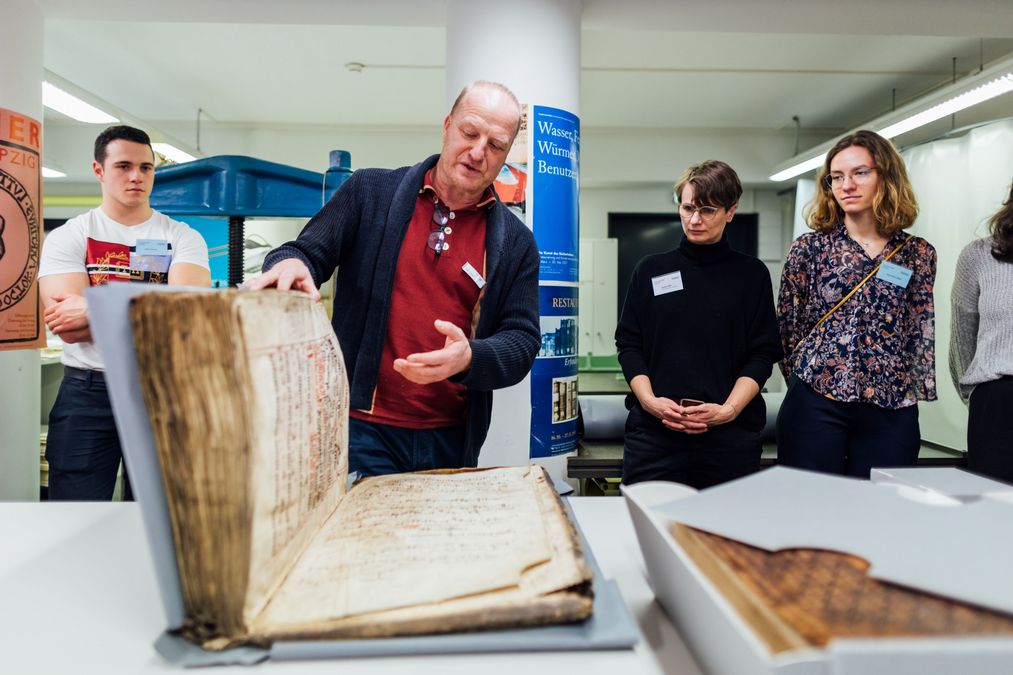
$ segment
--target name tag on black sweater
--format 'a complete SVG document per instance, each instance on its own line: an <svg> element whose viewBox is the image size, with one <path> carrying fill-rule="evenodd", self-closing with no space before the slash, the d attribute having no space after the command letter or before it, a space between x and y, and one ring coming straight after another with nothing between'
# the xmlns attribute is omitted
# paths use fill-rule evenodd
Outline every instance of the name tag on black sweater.
<svg viewBox="0 0 1013 675"><path fill-rule="evenodd" d="M681 271L676 271L670 273L652 277L652 281L654 296L657 296L681 290L683 289L683 285Z"/></svg>

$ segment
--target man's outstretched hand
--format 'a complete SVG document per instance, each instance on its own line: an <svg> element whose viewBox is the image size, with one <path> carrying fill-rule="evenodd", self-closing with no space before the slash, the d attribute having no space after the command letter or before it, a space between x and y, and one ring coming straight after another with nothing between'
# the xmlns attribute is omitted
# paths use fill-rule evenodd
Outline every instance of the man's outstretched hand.
<svg viewBox="0 0 1013 675"><path fill-rule="evenodd" d="M410 381L419 384L427 384L442 381L469 368L471 364L472 354L469 340L460 328L447 321L437 320L433 323L437 331L446 336L445 344L442 349L428 352L412 354L404 358L394 360L393 369Z"/></svg>

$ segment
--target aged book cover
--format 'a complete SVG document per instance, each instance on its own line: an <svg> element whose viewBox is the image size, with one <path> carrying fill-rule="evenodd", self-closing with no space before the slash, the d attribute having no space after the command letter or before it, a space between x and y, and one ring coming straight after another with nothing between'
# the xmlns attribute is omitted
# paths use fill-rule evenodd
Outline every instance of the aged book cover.
<svg viewBox="0 0 1013 675"><path fill-rule="evenodd" d="M1013 616L878 580L868 575L869 563L859 557L835 551L801 548L771 552L678 523L671 523L670 533L697 566L723 594L772 653L825 646L834 639L853 638L969 636L1013 636Z"/></svg>
<svg viewBox="0 0 1013 675"><path fill-rule="evenodd" d="M589 616L592 603L591 576L574 529L546 473L538 466L406 474L369 478L347 490L347 432L348 388L340 348L322 307L301 293L270 292L152 293L135 297L130 308L142 389L162 470L187 616L181 633L208 649L221 649L242 644L265 645L281 639L354 638L425 634L577 621Z"/></svg>

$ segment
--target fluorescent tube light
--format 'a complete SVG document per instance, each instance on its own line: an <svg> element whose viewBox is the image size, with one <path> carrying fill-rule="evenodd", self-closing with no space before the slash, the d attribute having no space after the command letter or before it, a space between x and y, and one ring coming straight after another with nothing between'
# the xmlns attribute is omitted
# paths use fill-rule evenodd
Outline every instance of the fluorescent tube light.
<svg viewBox="0 0 1013 675"><path fill-rule="evenodd" d="M153 149L168 159L178 163L188 162L197 159L185 151L179 149L172 145L167 143L152 143Z"/></svg>
<svg viewBox="0 0 1013 675"><path fill-rule="evenodd" d="M43 178L62 178L67 176L67 174L61 171L49 168L50 167L43 166L41 171Z"/></svg>
<svg viewBox="0 0 1013 675"><path fill-rule="evenodd" d="M875 130L883 137L890 139L978 104L1013 91L1013 59L1007 58L988 67L982 71L904 106L896 111L884 115L853 129L849 134L862 128ZM817 168L822 165L827 153L839 139L848 134L843 134L787 161L780 170L769 176L769 180L776 182L787 180Z"/></svg>
<svg viewBox="0 0 1013 675"><path fill-rule="evenodd" d="M889 139L930 123L937 120L1011 91L1013 91L1013 72L1009 72L984 84L889 126L877 131L882 137Z"/></svg>
<svg viewBox="0 0 1013 675"><path fill-rule="evenodd" d="M45 80L42 84L44 106L45 106L81 122L100 124L110 124L120 122L118 118L114 117L53 85Z"/></svg>
<svg viewBox="0 0 1013 675"><path fill-rule="evenodd" d="M824 161L827 153L823 152L817 156L802 161L796 164L770 176L769 180L777 182L783 181L809 171L820 167Z"/></svg>

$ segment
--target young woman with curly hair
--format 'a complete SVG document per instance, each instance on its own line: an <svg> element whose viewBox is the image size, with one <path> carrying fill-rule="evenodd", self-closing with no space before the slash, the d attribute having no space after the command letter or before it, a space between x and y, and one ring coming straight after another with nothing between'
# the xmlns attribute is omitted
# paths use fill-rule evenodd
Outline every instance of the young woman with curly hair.
<svg viewBox="0 0 1013 675"><path fill-rule="evenodd" d="M1013 305L1009 302L1013 289L1013 186L1010 195L990 220L990 236L973 241L964 248L958 259L952 294L952 317L950 351L950 369L954 383L969 406L968 431L968 468L972 471L1013 483L1013 448L1009 441L1009 420L1013 418Z"/></svg>
<svg viewBox="0 0 1013 675"><path fill-rule="evenodd" d="M817 180L817 193L805 216L812 231L793 242L783 270L778 305L778 318L785 358L781 365L789 386L777 420L779 463L811 470L868 478L871 467L914 465L920 446L917 400L935 400L933 283L936 269L936 251L927 241L903 232L914 223L919 209L902 160L891 143L874 132L862 130L841 139L828 153Z"/></svg>

